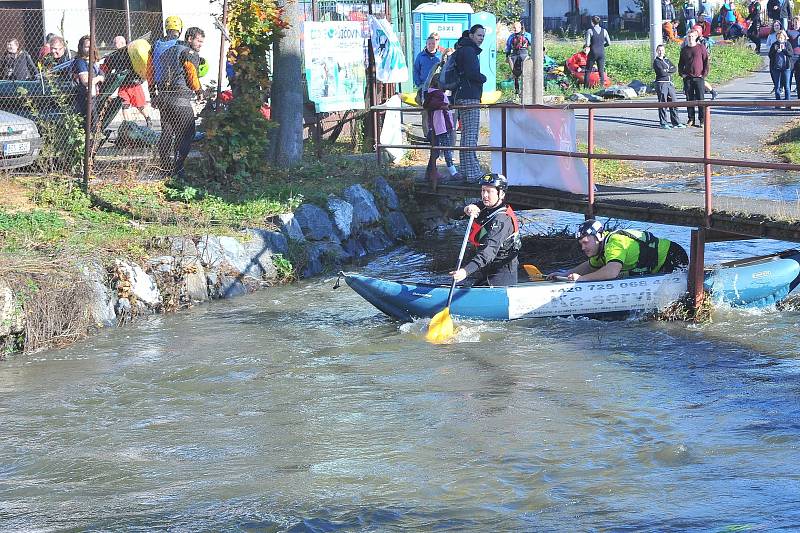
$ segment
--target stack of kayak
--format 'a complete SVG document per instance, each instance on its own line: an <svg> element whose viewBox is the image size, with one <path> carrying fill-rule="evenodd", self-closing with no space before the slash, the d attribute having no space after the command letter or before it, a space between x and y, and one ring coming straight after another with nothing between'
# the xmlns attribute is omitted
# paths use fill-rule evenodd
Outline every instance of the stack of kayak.
<svg viewBox="0 0 800 533"><path fill-rule="evenodd" d="M624 312L652 312L664 309L687 294L687 272L670 273L594 282L546 281L522 283L508 287L457 287L449 311L454 316L473 319L498 320L561 316L599 316ZM800 282L800 250L792 249L780 253L727 263L706 271L704 287L715 301L737 307L764 307L778 303L795 290ZM344 277L347 284L366 300L387 315L404 321L435 316L447 303L449 287L436 284L389 280L345 272Z"/></svg>

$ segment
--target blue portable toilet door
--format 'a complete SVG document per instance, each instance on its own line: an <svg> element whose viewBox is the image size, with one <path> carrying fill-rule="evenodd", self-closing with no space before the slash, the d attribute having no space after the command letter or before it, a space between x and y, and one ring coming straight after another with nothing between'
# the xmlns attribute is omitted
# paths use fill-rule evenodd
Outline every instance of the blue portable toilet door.
<svg viewBox="0 0 800 533"><path fill-rule="evenodd" d="M471 14L469 27L480 23L486 30L485 38L481 46L482 52L479 57L481 73L485 75L487 79L483 87L483 93L495 92L496 88L496 67L497 43L496 18L494 14L486 12L479 12Z"/></svg>
<svg viewBox="0 0 800 533"><path fill-rule="evenodd" d="M414 13L414 37L413 42L414 48L413 52L415 58L425 45L427 38L430 34L435 32L439 33L440 39L439 45L444 48L453 48L464 30L468 29L470 25L469 21L470 13L424 13Z"/></svg>

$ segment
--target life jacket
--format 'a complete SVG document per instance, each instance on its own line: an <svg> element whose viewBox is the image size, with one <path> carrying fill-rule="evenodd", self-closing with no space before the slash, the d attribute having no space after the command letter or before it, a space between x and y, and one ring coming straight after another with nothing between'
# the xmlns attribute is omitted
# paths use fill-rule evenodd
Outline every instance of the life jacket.
<svg viewBox="0 0 800 533"><path fill-rule="evenodd" d="M492 219L500 213L503 213L512 219L513 229L513 233L503 241L494 261L502 262L515 257L521 249L521 238L519 232L519 222L515 213L510 205L506 205L505 209L498 209L486 217L486 219L480 222L473 220L469 235L469 242L476 247L480 246L480 242L487 233L484 228Z"/></svg>
<svg viewBox="0 0 800 533"><path fill-rule="evenodd" d="M178 43L179 38L166 40L162 39L157 40L152 47L153 78L156 84L157 84L163 81L165 68L164 62L162 59L163 54Z"/></svg>
<svg viewBox="0 0 800 533"><path fill-rule="evenodd" d="M628 272L631 274L646 274L655 273L658 263L658 257L659 239L649 232L643 231L640 238L624 230L616 230L608 233L605 238L607 240L611 235L616 234L622 235L635 241L639 247L639 255L636 265Z"/></svg>
<svg viewBox="0 0 800 533"><path fill-rule="evenodd" d="M527 51L528 46L530 44L524 33L525 32L514 33L511 43L511 50L514 52L519 52L523 50Z"/></svg>

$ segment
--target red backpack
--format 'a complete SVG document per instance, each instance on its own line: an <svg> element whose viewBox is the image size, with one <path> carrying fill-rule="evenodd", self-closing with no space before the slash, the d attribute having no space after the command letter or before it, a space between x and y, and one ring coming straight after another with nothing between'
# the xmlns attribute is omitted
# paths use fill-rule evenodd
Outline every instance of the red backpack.
<svg viewBox="0 0 800 533"><path fill-rule="evenodd" d="M511 43L511 48L514 52L522 50L526 50L530 44L527 38L525 37L524 32L519 33L515 33Z"/></svg>

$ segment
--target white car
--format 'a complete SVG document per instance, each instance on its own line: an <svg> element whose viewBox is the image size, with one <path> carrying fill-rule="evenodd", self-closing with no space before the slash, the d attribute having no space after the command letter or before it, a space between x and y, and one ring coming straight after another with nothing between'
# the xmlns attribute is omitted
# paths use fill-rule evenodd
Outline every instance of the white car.
<svg viewBox="0 0 800 533"><path fill-rule="evenodd" d="M42 141L36 125L32 120L23 117L9 112L0 110L0 149L0 169L11 169L29 165L35 160L39 153Z"/></svg>

